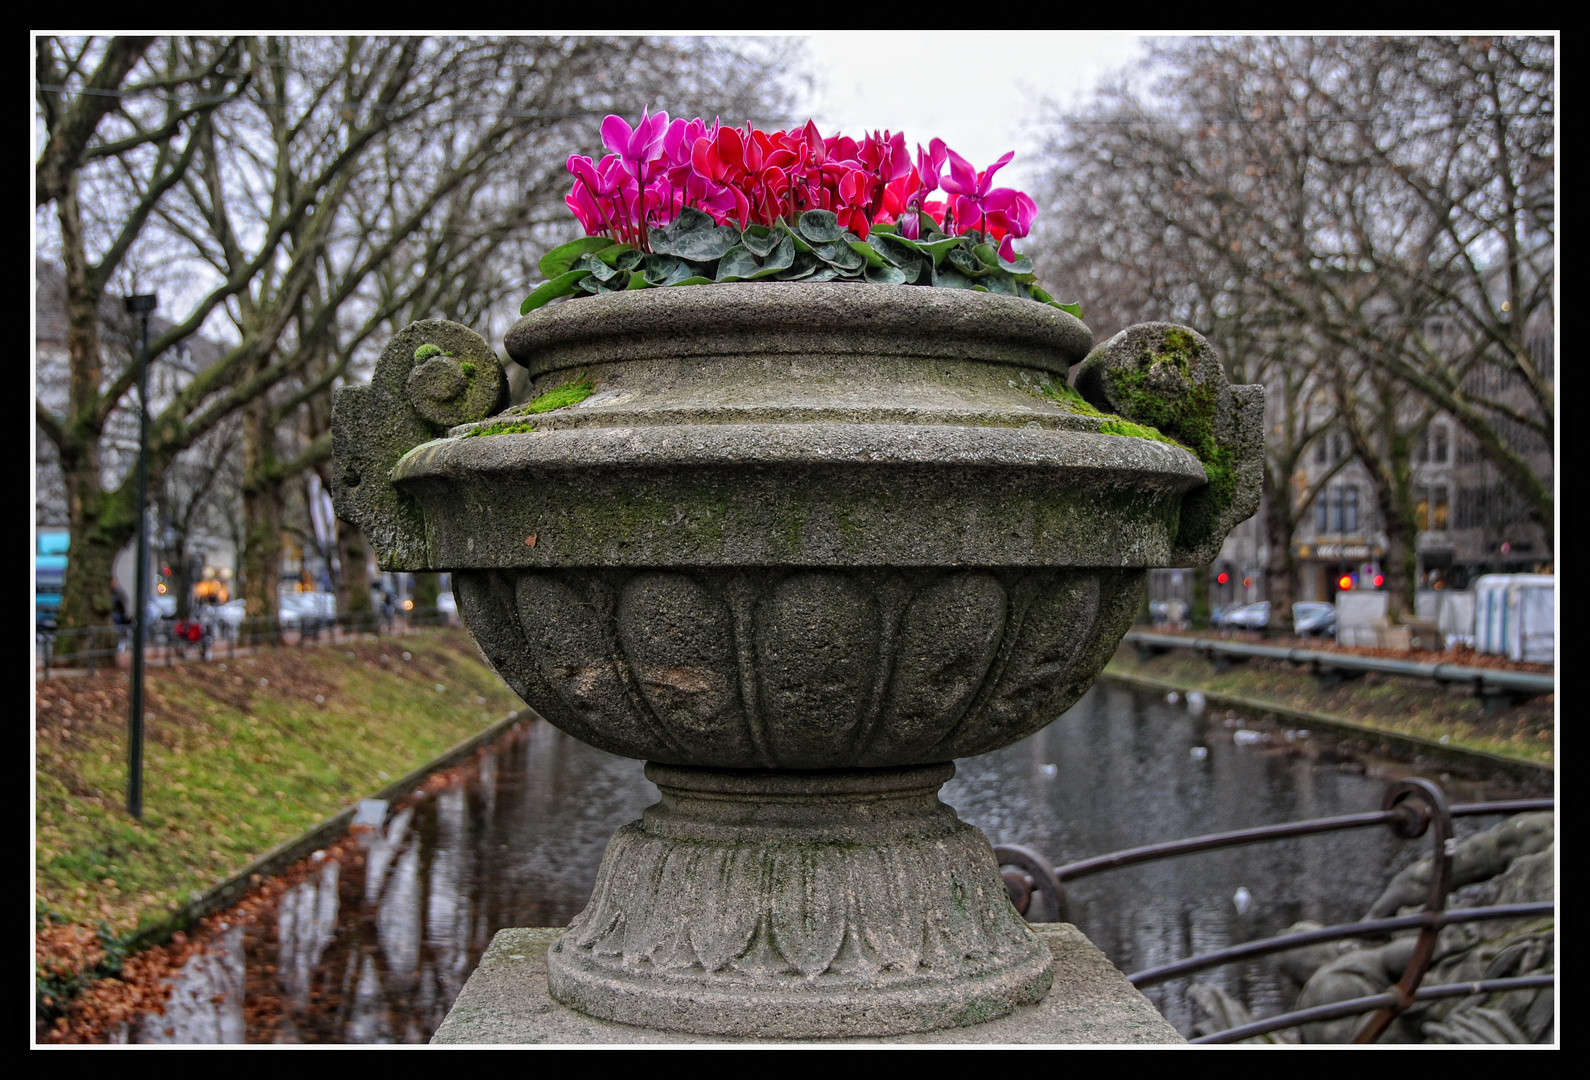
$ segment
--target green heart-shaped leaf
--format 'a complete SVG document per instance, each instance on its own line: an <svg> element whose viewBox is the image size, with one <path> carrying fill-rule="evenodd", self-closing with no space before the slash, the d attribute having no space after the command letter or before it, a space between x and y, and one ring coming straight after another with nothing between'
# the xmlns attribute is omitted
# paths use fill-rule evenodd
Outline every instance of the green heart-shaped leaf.
<svg viewBox="0 0 1590 1080"><path fill-rule="evenodd" d="M754 255L746 245L742 244L733 247L723 255L718 264L716 278L719 282L744 280L753 276L762 268Z"/></svg>
<svg viewBox="0 0 1590 1080"><path fill-rule="evenodd" d="M673 254L693 262L711 262L719 259L732 248L739 244L741 235L738 230L729 226L715 226L709 230L701 230L682 234L674 238L672 245Z"/></svg>
<svg viewBox="0 0 1590 1080"><path fill-rule="evenodd" d="M837 214L826 210L810 210L801 214L799 220L799 233L812 244L838 242L845 232L838 224Z"/></svg>
<svg viewBox="0 0 1590 1080"><path fill-rule="evenodd" d="M820 267L826 267L813 253L797 251L790 267L774 276L774 280L789 281L807 279Z"/></svg>
<svg viewBox="0 0 1590 1080"><path fill-rule="evenodd" d="M974 279L962 273L952 265L947 263L934 269L932 282L933 286L963 289L972 289L976 284Z"/></svg>
<svg viewBox="0 0 1590 1080"><path fill-rule="evenodd" d="M999 257L999 265L1003 270L1019 277L1030 278L1035 272L1035 266L1031 258L1026 255L1019 255L1015 262L1007 262L1003 257Z"/></svg>
<svg viewBox="0 0 1590 1080"><path fill-rule="evenodd" d="M798 253L810 253L812 249L811 245L797 232L786 223L780 221L780 228L792 241Z"/></svg>
<svg viewBox="0 0 1590 1080"><path fill-rule="evenodd" d="M764 258L769 255L779 242L781 238L780 232L766 226L752 225L745 230L742 239L743 245L754 255L759 258Z"/></svg>
<svg viewBox="0 0 1590 1080"><path fill-rule="evenodd" d="M843 241L812 244L812 251L822 260L841 270L858 270L866 264L866 260Z"/></svg>
<svg viewBox="0 0 1590 1080"><path fill-rule="evenodd" d="M668 279L678 273L682 266L681 261L671 256L652 253L646 256L642 261L640 271L650 285L661 286L668 283ZM687 268L684 276L688 276Z"/></svg>
<svg viewBox="0 0 1590 1080"><path fill-rule="evenodd" d="M979 277L986 273L988 269L974 253L963 246L957 246L948 250L946 257L946 262L952 265L955 269L968 276Z"/></svg>
<svg viewBox="0 0 1590 1080"><path fill-rule="evenodd" d="M540 261L539 268L544 278L550 281L570 271L575 263L583 256L616 246L616 242L609 238L600 236L586 236L559 246L546 253Z"/></svg>
<svg viewBox="0 0 1590 1080"><path fill-rule="evenodd" d="M606 281L616 275L618 271L594 255L588 254L581 257L571 269L580 269L589 270L597 281Z"/></svg>
<svg viewBox="0 0 1590 1080"><path fill-rule="evenodd" d="M754 279L769 277L791 267L797 254L792 238L786 235L781 237L773 249L762 261L761 269L750 276Z"/></svg>
<svg viewBox="0 0 1590 1080"><path fill-rule="evenodd" d="M916 249L932 257L936 265L942 265L947 253L958 248L962 244L964 237L941 237L931 240L925 237L913 242Z"/></svg>
<svg viewBox="0 0 1590 1080"><path fill-rule="evenodd" d="M1010 276L1000 271L992 271L979 279L979 283L984 286L991 292L1015 297L1019 295L1017 284Z"/></svg>
<svg viewBox="0 0 1590 1080"><path fill-rule="evenodd" d="M677 280L667 282L668 286L682 286L687 285L710 284L714 283L714 278L696 275Z"/></svg>
<svg viewBox="0 0 1590 1080"><path fill-rule="evenodd" d="M849 241L849 246L866 261L867 265L874 268L893 266L894 262L877 246L869 242L857 241Z"/></svg>
<svg viewBox="0 0 1590 1080"><path fill-rule="evenodd" d="M718 228L716 222L706 213L691 207L684 207L673 221L661 229L651 229L649 233L650 245L653 253L665 255L683 254L675 250L676 245L682 238L698 234L708 234Z"/></svg>
<svg viewBox="0 0 1590 1080"><path fill-rule="evenodd" d="M867 266L864 276L867 281L876 284L905 284L907 280L906 274L899 268L892 266Z"/></svg>
<svg viewBox="0 0 1590 1080"><path fill-rule="evenodd" d="M589 276L591 272L584 270L578 270L562 274L545 282L531 293L521 305L521 315L525 315L552 300L573 293L578 287L579 283Z"/></svg>
<svg viewBox="0 0 1590 1080"><path fill-rule="evenodd" d="M644 253L628 244L615 244L610 247L593 254L605 264L620 270L632 269L640 260Z"/></svg>

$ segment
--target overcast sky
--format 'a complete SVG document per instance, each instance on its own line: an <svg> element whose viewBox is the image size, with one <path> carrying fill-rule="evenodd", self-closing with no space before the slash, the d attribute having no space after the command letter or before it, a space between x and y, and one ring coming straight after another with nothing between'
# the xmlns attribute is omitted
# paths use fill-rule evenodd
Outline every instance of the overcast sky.
<svg viewBox="0 0 1590 1080"><path fill-rule="evenodd" d="M1047 96L1069 105L1092 88L1105 75L1137 57L1141 37L1114 33L1025 31L1021 32L852 32L809 35L809 50L818 81L813 115L825 136L836 128L857 138L865 131L887 128L906 133L908 147L938 137L981 169L1007 151L1016 150L1016 160L998 177L1001 184L1026 187L1034 176L1021 166L1032 160L1030 132L1038 117L1037 100Z"/></svg>

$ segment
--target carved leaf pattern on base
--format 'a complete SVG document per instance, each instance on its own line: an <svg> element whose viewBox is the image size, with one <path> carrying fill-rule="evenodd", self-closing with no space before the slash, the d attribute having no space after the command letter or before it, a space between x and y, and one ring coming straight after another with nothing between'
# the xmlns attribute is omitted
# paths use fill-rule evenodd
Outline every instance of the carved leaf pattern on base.
<svg viewBox="0 0 1590 1080"><path fill-rule="evenodd" d="M915 764L982 753L1017 741L1053 720L1090 686L1135 609L1145 575L1135 570L1000 571L950 569L903 572L805 570L784 574L735 570L461 572L460 605L471 627L499 617L497 595L514 596L519 633L496 635L487 658L530 705L571 734L615 753L675 764L738 768L821 768ZM516 641L528 654L522 661L505 656Z"/></svg>
<svg viewBox="0 0 1590 1080"><path fill-rule="evenodd" d="M996 969L1029 955L1036 941L1009 902L982 834L964 825L948 835L870 844L824 843L702 843L660 837L635 823L620 830L609 846L592 900L561 938L563 947L617 976L692 975L770 986L833 979L867 984L954 979Z"/></svg>

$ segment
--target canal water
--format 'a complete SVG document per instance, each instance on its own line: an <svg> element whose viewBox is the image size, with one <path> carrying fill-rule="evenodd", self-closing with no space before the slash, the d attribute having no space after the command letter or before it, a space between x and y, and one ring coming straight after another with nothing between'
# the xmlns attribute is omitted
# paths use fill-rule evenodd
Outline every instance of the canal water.
<svg viewBox="0 0 1590 1080"><path fill-rule="evenodd" d="M419 800L364 837L357 857L331 858L247 926L226 926L180 973L164 1016L149 1015L126 1034L133 1041L181 1043L248 1042L363 1043L424 1042L439 1025L494 933L502 927L564 925L585 905L608 837L658 797L638 762L594 750L539 721L504 736L461 783ZM1044 852L1055 865L1140 844L1272 823L1377 809L1388 780L1415 773L1410 766L1363 758L1308 733L1258 729L1250 721L1103 681L1051 727L1003 751L963 761L941 796L994 842L1024 844ZM1301 918L1330 923L1359 919L1394 872L1423 854L1428 841L1398 841L1385 830L1362 830L1187 856L1082 879L1068 888L1072 918L1121 969L1128 972L1279 932ZM1298 989L1267 958L1199 974L1261 1015L1284 1011ZM1149 989L1148 996L1184 1034L1202 1018L1184 980ZM1508 780L1466 781L1435 774L1454 802L1510 797L1523 793ZM1493 823L1489 820L1459 819L1460 836Z"/></svg>

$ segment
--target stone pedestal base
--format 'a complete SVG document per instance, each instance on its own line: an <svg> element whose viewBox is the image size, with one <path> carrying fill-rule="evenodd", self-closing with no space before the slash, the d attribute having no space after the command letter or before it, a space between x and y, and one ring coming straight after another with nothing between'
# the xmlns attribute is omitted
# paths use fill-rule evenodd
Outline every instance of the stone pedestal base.
<svg viewBox="0 0 1590 1080"><path fill-rule="evenodd" d="M902 1044L1005 1044L1092 1045L1181 1044L1184 1039L1078 929L1068 924L1033 924L1032 928L1050 953L1054 987L1036 1004L1020 1006L1006 1016L983 1023L916 1034L822 1040L836 1042ZM546 960L549 948L564 931L560 928L513 928L498 932L431 1042L439 1044L508 1045L593 1045L820 1041L760 1039L731 1035L696 1035L667 1032L595 1019L551 1000L547 990Z"/></svg>
<svg viewBox="0 0 1590 1080"><path fill-rule="evenodd" d="M937 790L954 772L953 765L795 772L687 768L649 763L647 771L663 798L609 842L590 903L553 946L546 962L551 997L589 1016L643 1027L690 1033L773 1038L820 1038L903 1034L984 1022L1041 999L1052 979L1047 951L1011 905L987 839L936 797Z"/></svg>

